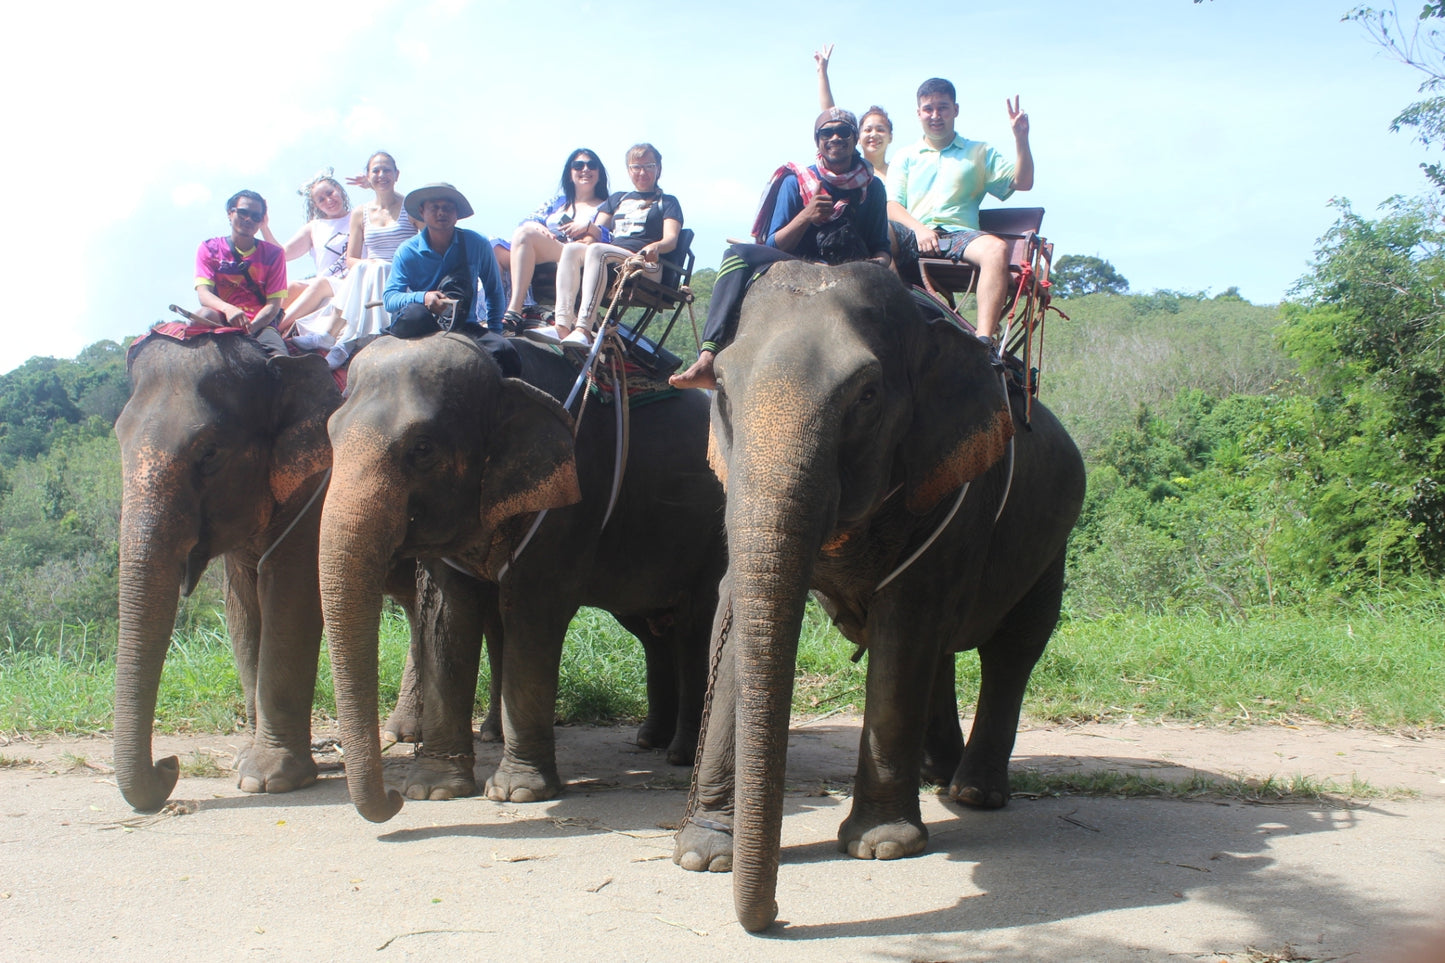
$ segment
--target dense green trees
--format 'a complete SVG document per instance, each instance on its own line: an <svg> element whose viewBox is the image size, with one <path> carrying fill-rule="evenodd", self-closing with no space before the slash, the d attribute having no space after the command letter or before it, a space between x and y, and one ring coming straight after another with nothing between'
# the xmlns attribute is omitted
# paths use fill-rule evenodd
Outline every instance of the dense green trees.
<svg viewBox="0 0 1445 963"><path fill-rule="evenodd" d="M1278 311L1222 297L1211 300L1166 292L1123 298L1085 298L1068 308L1077 326L1052 342L1060 357L1046 359L1045 394L1080 438L1092 471L1088 503L1072 549L1071 600L1078 612L1098 614L1118 607L1246 612L1253 608L1420 589L1437 592L1445 569L1445 333L1439 285L1445 276L1445 223L1435 202L1396 200L1374 221L1341 204L1339 220L1320 242L1313 268ZM1087 358L1114 357L1114 372Z"/></svg>

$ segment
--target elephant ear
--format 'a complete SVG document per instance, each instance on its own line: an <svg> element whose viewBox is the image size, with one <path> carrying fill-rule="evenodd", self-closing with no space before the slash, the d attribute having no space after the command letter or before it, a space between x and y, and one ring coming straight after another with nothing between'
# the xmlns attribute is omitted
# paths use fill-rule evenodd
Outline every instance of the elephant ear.
<svg viewBox="0 0 1445 963"><path fill-rule="evenodd" d="M494 409L495 418L481 475L481 522L490 531L508 519L526 513L572 505L581 500L575 457L573 419L552 396L516 378L503 378Z"/></svg>
<svg viewBox="0 0 1445 963"><path fill-rule="evenodd" d="M907 509L916 514L926 514L951 492L987 471L1004 455L1015 428L1006 392L999 372L992 366L987 348L970 334L941 319L922 319L915 310L907 325L913 411L913 417L901 448Z"/></svg>
<svg viewBox="0 0 1445 963"><path fill-rule="evenodd" d="M276 421L269 476L269 482L273 496L278 504L284 504L309 480L332 466L331 447L327 432L327 420L341 402L340 392L324 359L313 354L296 357L272 357L266 362L277 396Z"/></svg>

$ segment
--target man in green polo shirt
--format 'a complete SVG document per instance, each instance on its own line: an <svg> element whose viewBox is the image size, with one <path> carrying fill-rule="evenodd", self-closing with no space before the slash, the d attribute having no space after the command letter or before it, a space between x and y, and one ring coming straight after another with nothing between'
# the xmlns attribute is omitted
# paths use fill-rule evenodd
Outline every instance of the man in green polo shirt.
<svg viewBox="0 0 1445 963"><path fill-rule="evenodd" d="M989 145L959 136L954 129L959 110L954 86L947 80L932 77L921 85L916 96L924 138L901 151L890 161L888 180L888 218L912 233L912 239L900 237L899 269L907 279L917 280L916 256L954 256L975 266L979 273L976 291L978 336L994 339L1007 295L1009 245L1003 238L980 232L978 220L979 203L986 192L1001 200L1033 186L1034 167L1028 139L1029 116L1020 109L1017 97L1006 102L1018 156L1014 164Z"/></svg>

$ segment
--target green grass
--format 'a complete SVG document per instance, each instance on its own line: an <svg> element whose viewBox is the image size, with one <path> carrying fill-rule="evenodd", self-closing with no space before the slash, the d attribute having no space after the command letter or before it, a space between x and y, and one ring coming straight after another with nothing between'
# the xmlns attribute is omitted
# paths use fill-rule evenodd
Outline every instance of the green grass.
<svg viewBox="0 0 1445 963"><path fill-rule="evenodd" d="M1302 721L1385 728L1441 728L1445 720L1445 605L1429 599L1386 606L1264 613L1244 621L1185 615L1120 615L1062 622L1032 677L1024 709L1029 718L1042 722L1121 720L1245 724ZM95 732L112 728L113 661L95 655L12 649L0 651L0 731ZM633 721L645 714L645 663L640 645L603 612L585 609L574 622L564 653L559 685L558 718L560 722ZM157 727L162 731L231 731L242 723L243 702L227 639L222 632L201 630L176 638L168 655L158 700ZM863 707L866 659L852 663L853 646L840 636L817 607L809 605L799 646L794 711L811 716ZM382 717L394 703L408 643L407 625L398 611L383 618L380 655ZM978 659L966 652L957 661L959 704L968 712L977 697ZM315 701L317 715L331 718L335 711L329 657L323 648ZM477 707L485 708L488 675L484 659Z"/></svg>

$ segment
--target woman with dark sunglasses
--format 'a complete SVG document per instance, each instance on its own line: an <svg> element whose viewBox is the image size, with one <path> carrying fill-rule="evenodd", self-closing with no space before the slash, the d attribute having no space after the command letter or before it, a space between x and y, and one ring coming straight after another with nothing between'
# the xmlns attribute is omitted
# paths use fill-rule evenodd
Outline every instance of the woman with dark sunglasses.
<svg viewBox="0 0 1445 963"><path fill-rule="evenodd" d="M526 327L523 316L526 297L537 264L559 262L565 244L586 239L599 207L609 196L606 170L596 153L579 147L570 153L564 165L557 194L525 219L513 234L510 247L494 242L499 266L505 272L510 270L511 292L503 323L513 332Z"/></svg>

